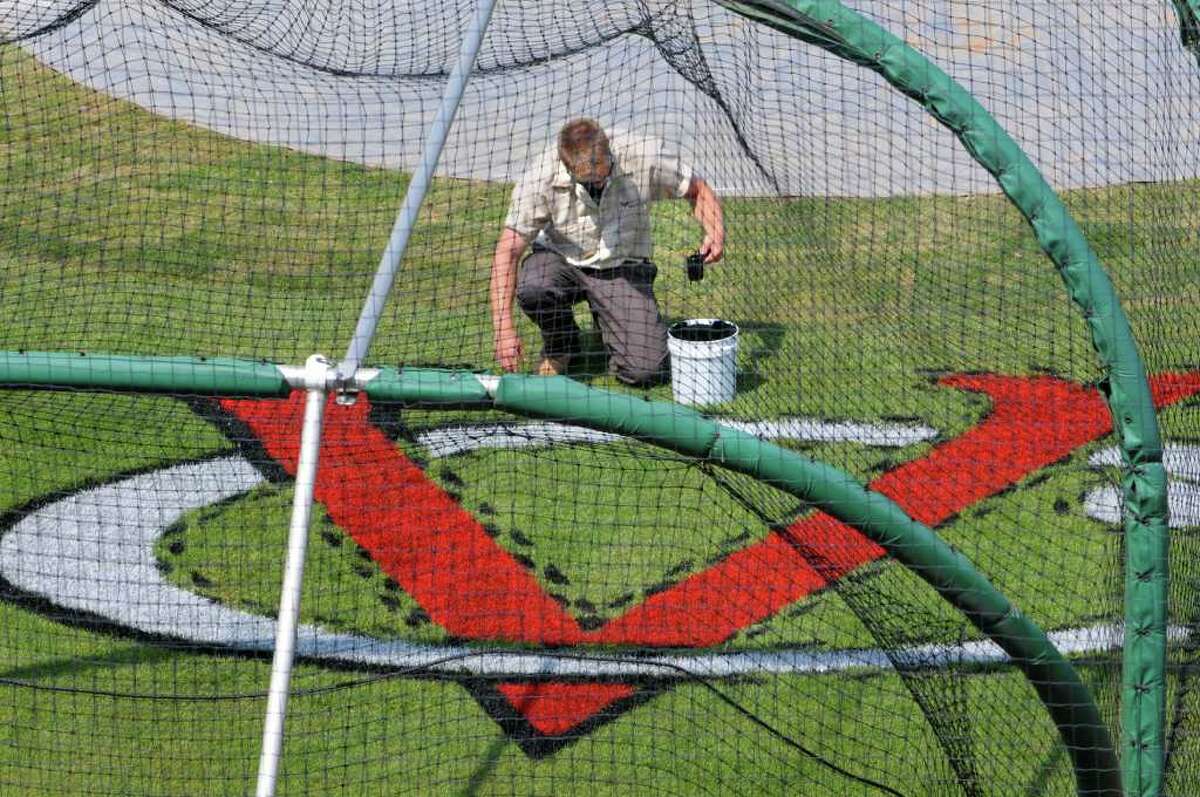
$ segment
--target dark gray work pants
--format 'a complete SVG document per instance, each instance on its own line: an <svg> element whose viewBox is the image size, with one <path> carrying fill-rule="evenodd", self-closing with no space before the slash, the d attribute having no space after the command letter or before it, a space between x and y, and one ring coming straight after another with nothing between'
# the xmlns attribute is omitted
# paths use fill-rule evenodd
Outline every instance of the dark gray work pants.
<svg viewBox="0 0 1200 797"><path fill-rule="evenodd" d="M574 319L572 306L586 300L599 329L609 358L609 367L621 381L634 385L648 385L667 381L669 374L666 326L659 314L652 286L658 269L650 262L631 263L610 269L586 269L573 266L557 253L537 248L522 263L518 277L517 298L521 308L542 331L544 358L580 354L580 331Z"/></svg>

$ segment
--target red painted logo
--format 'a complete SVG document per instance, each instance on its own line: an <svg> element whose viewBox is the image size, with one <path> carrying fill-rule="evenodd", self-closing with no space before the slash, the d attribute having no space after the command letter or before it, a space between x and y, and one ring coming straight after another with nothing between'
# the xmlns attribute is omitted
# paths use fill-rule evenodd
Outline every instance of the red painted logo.
<svg viewBox="0 0 1200 797"><path fill-rule="evenodd" d="M403 454L381 430L369 423L366 398L350 408L329 404L315 495L335 521L451 636L474 640L504 640L548 646L600 644L639 647L709 647L723 642L743 628L763 620L884 554L881 548L851 528L824 513L813 514L650 597L597 628L585 630L485 528ZM943 386L986 394L994 402L990 413L978 426L873 480L869 487L893 499L915 519L933 527L1111 431L1110 414L1097 390L1051 377L956 375L941 379ZM648 688L634 683L513 681L497 684L491 697L502 700L530 733L548 740L579 732L650 696ZM249 426L268 452L288 473L295 474L303 396L299 392L285 400L221 400L220 406ZM1167 406L1200 392L1200 372L1160 374L1150 380L1156 406Z"/></svg>

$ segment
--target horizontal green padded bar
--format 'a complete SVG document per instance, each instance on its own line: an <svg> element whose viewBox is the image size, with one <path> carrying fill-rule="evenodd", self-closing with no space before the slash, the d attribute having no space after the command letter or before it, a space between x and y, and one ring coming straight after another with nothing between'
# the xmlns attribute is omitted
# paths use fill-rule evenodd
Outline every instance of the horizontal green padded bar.
<svg viewBox="0 0 1200 797"><path fill-rule="evenodd" d="M285 397L293 390L280 366L268 362L230 358L142 356L53 352L10 352L0 352L0 385L13 387L66 388L202 395ZM471 372L428 368L399 369L381 368L362 388L372 400L424 406L467 407L491 406L491 397ZM296 366L290 370L299 373L303 368Z"/></svg>
<svg viewBox="0 0 1200 797"><path fill-rule="evenodd" d="M411 406L464 407L490 407L493 399L472 372L427 368L407 368L401 369L381 368L376 376L365 383L362 389L372 401L400 403Z"/></svg>
<svg viewBox="0 0 1200 797"><path fill-rule="evenodd" d="M63 387L161 393L182 393L208 395L286 396L292 389L276 365L258 361L223 358L136 356L49 352L11 352L0 352L0 386Z"/></svg>

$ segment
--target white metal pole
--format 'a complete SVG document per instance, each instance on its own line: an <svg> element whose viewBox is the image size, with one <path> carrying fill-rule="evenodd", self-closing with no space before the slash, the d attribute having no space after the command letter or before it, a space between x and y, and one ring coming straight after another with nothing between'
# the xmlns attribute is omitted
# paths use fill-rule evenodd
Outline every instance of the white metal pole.
<svg viewBox="0 0 1200 797"><path fill-rule="evenodd" d="M414 172L359 318L356 328L345 355L337 370L338 379L343 382L349 381L367 354L417 218L483 40L496 0L480 0L462 42L458 60L451 73L437 114L430 128L420 160Z"/></svg>
<svg viewBox="0 0 1200 797"><path fill-rule="evenodd" d="M311 355L306 362L303 380L306 398L283 584L281 594L275 645L257 784L257 797L274 797L282 748L290 681L294 657L309 522L311 513L318 462L329 371L328 362L319 355Z"/></svg>

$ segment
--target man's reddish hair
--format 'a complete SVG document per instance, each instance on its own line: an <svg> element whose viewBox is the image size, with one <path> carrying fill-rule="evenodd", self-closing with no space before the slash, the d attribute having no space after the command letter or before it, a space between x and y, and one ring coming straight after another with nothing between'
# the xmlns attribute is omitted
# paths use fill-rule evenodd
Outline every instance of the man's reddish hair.
<svg viewBox="0 0 1200 797"><path fill-rule="evenodd" d="M558 149L560 158L569 170L596 163L610 154L609 141L602 128L593 118L578 118L565 123L558 136Z"/></svg>

